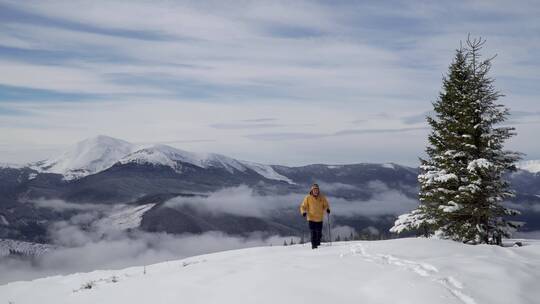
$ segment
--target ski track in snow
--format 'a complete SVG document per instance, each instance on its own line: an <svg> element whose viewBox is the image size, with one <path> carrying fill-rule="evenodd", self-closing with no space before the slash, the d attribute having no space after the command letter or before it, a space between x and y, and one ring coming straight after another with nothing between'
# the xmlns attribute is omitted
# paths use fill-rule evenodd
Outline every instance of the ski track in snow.
<svg viewBox="0 0 540 304"><path fill-rule="evenodd" d="M445 277L438 275L439 271L435 266L425 263L416 262L400 258L387 254L370 254L362 244L358 244L350 247L350 252L349 254L362 256L365 261L374 263L394 265L430 279L435 282L441 285L451 293L455 297L465 304L478 304L473 298L462 291L463 287L462 283L451 276ZM342 253L341 258L347 254Z"/></svg>

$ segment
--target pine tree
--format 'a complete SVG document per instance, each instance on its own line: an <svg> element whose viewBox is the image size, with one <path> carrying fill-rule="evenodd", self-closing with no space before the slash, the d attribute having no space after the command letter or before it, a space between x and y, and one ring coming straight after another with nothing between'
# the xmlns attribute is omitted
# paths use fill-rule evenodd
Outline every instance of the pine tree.
<svg viewBox="0 0 540 304"><path fill-rule="evenodd" d="M515 162L520 159L520 153L503 150L504 141L514 135L514 128L498 125L507 119L510 110L496 102L502 95L493 87L493 79L488 76L493 58L482 60L479 54L486 40L467 38L466 47L459 48L446 76L443 80L443 90L433 105L436 116L426 118L432 130L428 138L429 144L426 149L427 159L420 159L421 164L418 178L420 185L420 206L411 212L400 216L390 231L398 233L413 229L427 237L436 233L440 236L464 242L501 244L501 237L509 237L517 225L505 219L506 216L515 215L517 211L502 207L502 201L514 195L503 177L504 172L515 170Z"/></svg>

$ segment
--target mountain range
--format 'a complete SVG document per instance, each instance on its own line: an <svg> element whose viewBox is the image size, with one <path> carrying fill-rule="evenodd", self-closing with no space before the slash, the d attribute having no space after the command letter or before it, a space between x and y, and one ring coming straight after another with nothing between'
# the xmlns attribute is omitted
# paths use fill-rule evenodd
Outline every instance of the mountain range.
<svg viewBox="0 0 540 304"><path fill-rule="evenodd" d="M320 183L326 195L335 201L338 208L334 215L334 224L352 227L358 231L373 231L384 234L398 214L413 206L418 190L417 177L418 169L391 163L383 164L356 164L338 165L316 164L296 167L260 164L211 153L193 153L165 145L138 145L106 136L98 136L81 141L56 157L23 165L0 165L0 238L46 243L51 241L47 232L51 224L69 218L93 208L106 207L113 211L102 212L101 224L123 223L123 229L140 229L152 232L185 233L198 233L216 230L231 234L243 234L255 232L285 235L297 235L305 229L303 219L298 216L297 206L312 182ZM519 219L527 222L525 230L540 230L540 162L521 163L519 171L508 174L507 178L519 194L509 204L523 211ZM226 204L235 204L237 200L222 203L213 193L237 187L248 188L255 200L267 200L269 206L258 207L270 211L263 215L229 211ZM210 201L217 205L211 208L225 211L217 212L199 207ZM191 201L192 203L171 204L171 201Z"/></svg>

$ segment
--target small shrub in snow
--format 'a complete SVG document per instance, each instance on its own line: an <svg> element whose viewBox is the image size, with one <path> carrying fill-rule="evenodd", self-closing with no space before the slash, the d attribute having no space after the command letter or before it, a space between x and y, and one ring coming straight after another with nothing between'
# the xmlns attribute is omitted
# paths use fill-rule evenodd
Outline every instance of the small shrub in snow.
<svg viewBox="0 0 540 304"><path fill-rule="evenodd" d="M96 282L94 281L89 281L85 283L81 286L80 290L81 289L91 289L95 287Z"/></svg>

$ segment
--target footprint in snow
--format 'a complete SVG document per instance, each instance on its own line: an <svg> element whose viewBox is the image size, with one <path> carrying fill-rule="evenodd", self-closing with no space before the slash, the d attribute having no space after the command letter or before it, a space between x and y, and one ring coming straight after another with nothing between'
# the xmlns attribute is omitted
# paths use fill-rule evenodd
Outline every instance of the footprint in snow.
<svg viewBox="0 0 540 304"><path fill-rule="evenodd" d="M351 246L349 254L361 256L365 261L384 264L394 265L415 273L423 277L430 278L431 280L440 284L464 304L477 304L473 298L463 292L463 284L451 276L443 277L438 276L439 270L434 266L426 263L422 263L400 258L386 254L370 254L362 244ZM344 257L346 254L341 253L340 257Z"/></svg>

